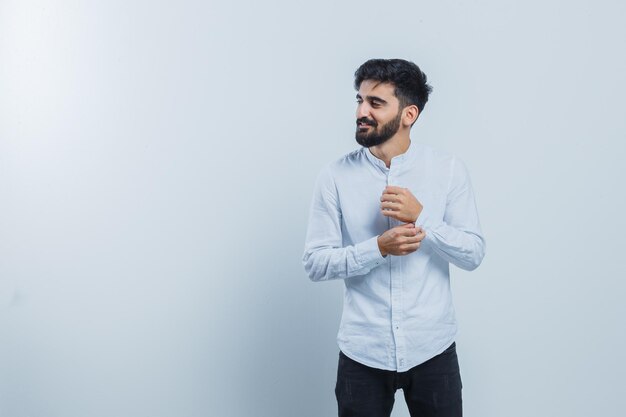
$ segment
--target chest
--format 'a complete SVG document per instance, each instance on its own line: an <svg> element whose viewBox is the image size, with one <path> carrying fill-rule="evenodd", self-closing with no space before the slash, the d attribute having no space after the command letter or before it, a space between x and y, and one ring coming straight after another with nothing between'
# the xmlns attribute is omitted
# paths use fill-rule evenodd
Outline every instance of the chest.
<svg viewBox="0 0 626 417"><path fill-rule="evenodd" d="M444 216L447 196L448 178L434 170L429 171L426 167L417 167L413 169L397 172L392 169L386 172L374 172L364 170L347 174L337 179L336 184L342 216L342 227L348 234L354 234L364 230L375 233L381 233L402 223L381 213L381 197L386 186L391 185L406 188L414 195L424 208L417 223L423 226L429 226L441 222Z"/></svg>

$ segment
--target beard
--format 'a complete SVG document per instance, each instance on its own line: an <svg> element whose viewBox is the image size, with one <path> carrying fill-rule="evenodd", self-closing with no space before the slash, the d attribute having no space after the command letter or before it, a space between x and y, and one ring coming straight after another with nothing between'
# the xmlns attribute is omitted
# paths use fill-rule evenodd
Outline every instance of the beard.
<svg viewBox="0 0 626 417"><path fill-rule="evenodd" d="M371 119L365 118L357 119L357 129L355 134L355 138L358 144L367 148L380 145L387 141L399 131L402 113L400 110L396 118L378 127L378 123ZM367 132L365 131L361 132L358 127L358 122L363 122L371 126L371 132Z"/></svg>

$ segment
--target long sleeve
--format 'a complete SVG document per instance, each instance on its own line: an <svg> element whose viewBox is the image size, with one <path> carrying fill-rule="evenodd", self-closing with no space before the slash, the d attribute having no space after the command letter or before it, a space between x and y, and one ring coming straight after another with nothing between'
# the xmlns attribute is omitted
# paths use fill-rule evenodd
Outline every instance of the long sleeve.
<svg viewBox="0 0 626 417"><path fill-rule="evenodd" d="M365 274L387 260L380 253L377 242L377 235L356 244L342 247L341 217L342 215L337 192L330 168L326 167L319 175L316 182L310 212L303 257L302 259L305 270L312 281L318 281L334 279L342 279Z"/></svg>
<svg viewBox="0 0 626 417"><path fill-rule="evenodd" d="M411 141L405 153L394 156L388 165L364 147L349 153L327 165L317 177L312 198L302 260L307 274L312 281L340 279L344 288L343 309L337 340L338 348L352 359L372 368L401 372L423 363L444 351L456 339L457 327L450 285L450 262L468 270L476 268L484 256L484 245L469 177L463 164L451 154ZM426 229L426 237L419 250L404 256L381 256L377 242L378 235L403 223L383 215L380 205L381 194L389 183L410 189L424 206L416 225Z"/></svg>
<svg viewBox="0 0 626 417"><path fill-rule="evenodd" d="M452 163L452 172L443 222L426 230L427 235L425 240L439 256L462 269L470 271L476 269L481 263L485 253L486 242L482 234L473 192L469 175L465 166L461 161L455 158Z"/></svg>

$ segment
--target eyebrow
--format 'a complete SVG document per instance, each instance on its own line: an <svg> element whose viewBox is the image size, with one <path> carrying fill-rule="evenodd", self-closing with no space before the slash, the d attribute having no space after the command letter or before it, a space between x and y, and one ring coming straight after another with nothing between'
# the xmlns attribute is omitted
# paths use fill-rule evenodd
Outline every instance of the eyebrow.
<svg viewBox="0 0 626 417"><path fill-rule="evenodd" d="M365 98L369 101L377 101L382 103L383 104L387 104L387 101L377 96L371 96L369 95ZM357 92L356 97L358 99L362 99L362 97Z"/></svg>

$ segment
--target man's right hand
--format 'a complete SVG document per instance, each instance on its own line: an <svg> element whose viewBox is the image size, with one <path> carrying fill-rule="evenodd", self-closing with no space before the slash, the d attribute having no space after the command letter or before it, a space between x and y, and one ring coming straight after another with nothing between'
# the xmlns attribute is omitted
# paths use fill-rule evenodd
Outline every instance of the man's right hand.
<svg viewBox="0 0 626 417"><path fill-rule="evenodd" d="M412 223L407 223L393 228L386 231L381 235L377 239L380 252L382 256L386 256L388 254L399 256L406 255L419 249L421 242L426 236L425 232L421 227L417 227Z"/></svg>

